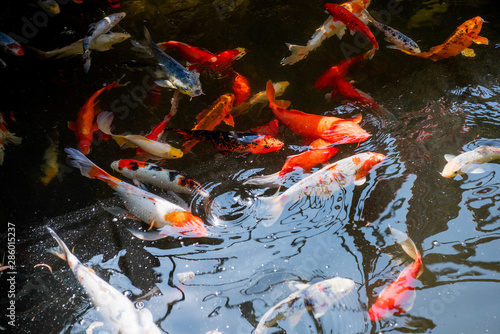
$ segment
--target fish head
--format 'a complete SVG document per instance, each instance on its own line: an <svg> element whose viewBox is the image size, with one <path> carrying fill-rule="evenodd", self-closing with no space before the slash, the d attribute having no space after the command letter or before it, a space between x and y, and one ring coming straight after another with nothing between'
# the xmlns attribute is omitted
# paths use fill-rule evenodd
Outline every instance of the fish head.
<svg viewBox="0 0 500 334"><path fill-rule="evenodd" d="M480 16L477 16L473 18L464 22L462 28L466 33L468 35L478 35L482 27L482 25L484 21Z"/></svg>
<svg viewBox="0 0 500 334"><path fill-rule="evenodd" d="M360 179L366 176L380 164L384 161L386 155L378 153L371 152L366 154L368 155L363 160L362 158L356 161L355 162L356 157L353 157L353 160L359 168L357 170L355 175L355 179Z"/></svg>
<svg viewBox="0 0 500 334"><path fill-rule="evenodd" d="M256 141L256 151L251 153L266 153L276 151L280 149L284 146L283 142L273 137L267 136L259 136Z"/></svg>
<svg viewBox="0 0 500 334"><path fill-rule="evenodd" d="M4 51L9 54L18 56L22 56L24 53L24 51L21 45L17 43L11 43L3 47Z"/></svg>
<svg viewBox="0 0 500 334"><path fill-rule="evenodd" d="M460 164L455 161L451 161L446 164L441 173L441 177L442 176L446 178L453 178L462 172L461 171L462 166L460 166Z"/></svg>
<svg viewBox="0 0 500 334"><path fill-rule="evenodd" d="M88 155L90 153L91 147L91 142L88 140L81 140L78 145L78 147L79 151L83 153L84 155Z"/></svg>
<svg viewBox="0 0 500 334"><path fill-rule="evenodd" d="M126 13L124 12L118 12L120 13L116 13L109 15L109 17L112 23L115 24L122 20L126 15Z"/></svg>
<svg viewBox="0 0 500 334"><path fill-rule="evenodd" d="M167 152L166 157L168 159L177 159L183 157L183 153L181 150L174 147L173 147Z"/></svg>
<svg viewBox="0 0 500 334"><path fill-rule="evenodd" d="M179 234L189 237L205 237L208 235L207 230L201 218L198 217L189 212L185 211L173 211L175 212L168 213L164 215L165 220L170 223L173 230Z"/></svg>
<svg viewBox="0 0 500 334"><path fill-rule="evenodd" d="M370 134L363 129L358 123L350 120L342 120L335 123L330 129L326 131L321 134L321 138L328 141L332 143L338 144L357 143L365 141L369 138Z"/></svg>

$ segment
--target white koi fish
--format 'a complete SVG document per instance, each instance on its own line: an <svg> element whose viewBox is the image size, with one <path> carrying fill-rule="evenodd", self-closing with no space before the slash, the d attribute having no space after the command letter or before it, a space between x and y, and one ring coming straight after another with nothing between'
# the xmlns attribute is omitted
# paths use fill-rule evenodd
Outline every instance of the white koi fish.
<svg viewBox="0 0 500 334"><path fill-rule="evenodd" d="M106 33L122 20L127 14L123 12L115 13L108 16L97 22L90 25L86 35L83 39L82 43L83 49L84 70L86 73L89 71L91 63L90 54L90 45L93 39L95 39L99 36Z"/></svg>
<svg viewBox="0 0 500 334"><path fill-rule="evenodd" d="M261 334L266 333L268 328L274 326L280 320L284 318L288 318L292 327L296 326L302 317L303 313L312 311L315 318L317 319L324 315L334 303L341 299L351 292L355 285L354 281L350 279L337 277L319 282L312 285L306 284L301 284L297 286L299 290L293 293L288 297L281 301L266 312L262 317L255 331L255 334Z"/></svg>
<svg viewBox="0 0 500 334"><path fill-rule="evenodd" d="M174 159L181 158L183 155L182 151L171 146L170 144L152 140L140 135L115 135L111 133L110 127L114 116L112 112L101 112L97 117L97 124L99 129L104 133L109 135L119 144L121 148L138 147L150 155L151 158L156 160L167 159Z"/></svg>
<svg viewBox="0 0 500 334"><path fill-rule="evenodd" d="M376 168L386 158L383 154L371 152L360 153L328 165L316 172L298 182L279 195L270 197L257 197L257 214L258 218L263 220L263 226L269 226L278 220L287 203L298 200L305 196L321 196L328 199L334 192L350 185L350 184L361 185L365 183L367 175Z"/></svg>
<svg viewBox="0 0 500 334"><path fill-rule="evenodd" d="M264 91L259 92L254 95L247 101L242 103L236 107L231 110L231 116L238 116L245 113L249 109L255 105L261 104L262 105L269 103L267 97L265 89ZM275 91L275 97L281 96L289 85L289 81L282 81L274 83L273 82L273 86Z"/></svg>
<svg viewBox="0 0 500 334"><path fill-rule="evenodd" d="M100 168L87 158L78 150L71 148L66 148L65 151L70 159L72 166L80 169L82 175L103 181L113 188L124 201L126 207L134 218L138 219L149 225L161 229L155 232L141 234L141 232L130 230L133 235L145 240L157 240L172 235L178 235L186 237L202 237L207 236L207 231L202 220L198 217L187 211L181 207L159 196L129 184L109 174Z"/></svg>
<svg viewBox="0 0 500 334"><path fill-rule="evenodd" d="M339 21L335 21L332 16L329 16L327 20L317 29L308 42L306 46L296 45L285 43L293 54L281 60L281 65L291 65L303 59L312 51L321 45L323 41L336 34L340 40L344 34L346 29L346 25ZM362 10L367 8L371 0L351 0L341 5L358 17L364 22L366 23L367 19L361 12Z"/></svg>
<svg viewBox="0 0 500 334"><path fill-rule="evenodd" d="M457 156L447 154L444 156L448 163L445 166L441 174L444 178L451 178L456 176L459 174L463 174L468 172L473 173L481 173L485 171L477 165L489 162L493 160L500 159L500 148L480 146L474 150L463 153Z"/></svg>
<svg viewBox="0 0 500 334"><path fill-rule="evenodd" d="M51 228L46 227L52 236L58 242L58 247L48 250L52 253L67 262L80 283L91 299L93 304L105 321L108 329L115 333L128 334L135 334L139 333L150 334L162 333L155 324L152 315L148 309L137 309L132 302L127 297L105 281L96 275L93 270L83 265L75 255L71 253L67 246Z"/></svg>
<svg viewBox="0 0 500 334"><path fill-rule="evenodd" d="M167 169L152 163L149 163L131 159L124 159L115 161L111 164L111 168L117 172L133 180L135 185L140 186L145 183L167 190L172 190L179 193L183 193L191 195L198 194L204 198L208 198L209 194L202 186L200 183L180 172L171 169Z"/></svg>
<svg viewBox="0 0 500 334"><path fill-rule="evenodd" d="M42 59L48 59L50 58L59 59L71 57L78 55L83 54L83 39L81 39L67 46L49 51L43 51L35 48L29 47L32 50ZM118 33L110 32L99 36L91 41L89 47L90 50L104 52L112 49L114 44L120 43L128 39L131 35L127 33Z"/></svg>

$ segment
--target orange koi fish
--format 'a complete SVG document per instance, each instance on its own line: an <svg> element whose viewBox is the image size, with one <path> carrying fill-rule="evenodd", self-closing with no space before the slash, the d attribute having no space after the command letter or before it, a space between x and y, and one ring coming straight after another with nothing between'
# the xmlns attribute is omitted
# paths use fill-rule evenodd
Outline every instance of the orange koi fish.
<svg viewBox="0 0 500 334"><path fill-rule="evenodd" d="M479 36L484 20L481 17L477 16L462 23L445 42L440 45L433 47L427 52L418 53L402 50L401 51L411 55L436 61L439 60L455 56L461 53L465 56L470 57L474 57L475 55L474 51L468 47L473 43L488 45L489 41L486 38Z"/></svg>
<svg viewBox="0 0 500 334"><path fill-rule="evenodd" d="M349 69L352 65L361 60L365 60L369 55L370 51L362 54L356 57L351 58L341 62L337 65L330 68L322 75L318 78L316 82L314 87L319 90L328 87L332 87L332 80L338 77L342 77L342 78L346 76Z"/></svg>
<svg viewBox="0 0 500 334"><path fill-rule="evenodd" d="M228 50L220 53L214 54L208 51L192 46L188 44L176 41L167 41L169 42L158 43L158 46L164 50L168 48L175 48L182 58L194 65L189 69L199 71L207 68L217 72L228 69L232 64L235 61L241 58L247 53L247 49L243 48L239 48L232 50Z"/></svg>
<svg viewBox="0 0 500 334"><path fill-rule="evenodd" d="M274 120L268 123L258 127L251 129L250 131L256 132L260 134L265 135L272 137L276 137L278 135L279 131L279 125L278 120L274 119Z"/></svg>
<svg viewBox="0 0 500 334"><path fill-rule="evenodd" d="M4 160L4 156L5 154L4 152L6 143L7 144L13 144L17 145L21 144L22 140L23 139L15 135L15 133L11 133L7 128L7 124L5 120L3 112L1 112L0 115L0 165L2 165Z"/></svg>
<svg viewBox="0 0 500 334"><path fill-rule="evenodd" d="M356 88L351 84L342 78L340 77L335 77L330 80L330 86L334 87L334 89L329 97L329 98L333 97L337 93L343 97L349 100L354 101L358 101L366 105L378 106L372 97L367 94Z"/></svg>
<svg viewBox="0 0 500 334"><path fill-rule="evenodd" d="M97 99L100 94L113 88L126 86L128 83L124 84L120 84L118 80L100 89L93 94L79 110L76 121L72 121L68 122L68 128L75 132L76 138L78 142L78 148L83 154L88 155L90 152L93 135L95 131L99 130L97 125L94 121L95 116L100 112L93 109L99 102Z"/></svg>
<svg viewBox="0 0 500 334"><path fill-rule="evenodd" d="M233 78L233 83L232 87L235 98L233 107L236 107L247 100L250 96L250 86L248 81L247 78L237 73L234 79Z"/></svg>
<svg viewBox="0 0 500 334"><path fill-rule="evenodd" d="M311 169L317 165L326 162L339 151L339 148L332 146L325 147L313 148L296 155L289 156L285 162L282 168L279 172L273 174L253 177L252 177L242 183L245 184L264 185L269 184L280 184L284 177L289 173L298 169L302 169L306 173L310 173Z"/></svg>
<svg viewBox="0 0 500 334"><path fill-rule="evenodd" d="M125 182L111 175L96 165L77 150L70 148L66 148L65 151L70 159L73 166L79 169L83 176L103 181L113 188L124 201L126 207L129 211L131 216L144 222L152 227L160 228L160 232L154 232L149 235L142 234L131 231L134 235L146 240L157 240L165 237L168 235L180 235L186 237L203 237L207 236L207 231L202 219L196 216L177 205L168 201L161 197Z"/></svg>
<svg viewBox="0 0 500 334"><path fill-rule="evenodd" d="M348 10L342 6L332 3L328 3L324 5L326 10L330 13L335 21L339 21L343 23L352 31L356 31L366 36L372 45L372 49L368 58L372 58L375 51L379 49L378 44L373 34L366 24Z"/></svg>
<svg viewBox="0 0 500 334"><path fill-rule="evenodd" d="M421 256L414 243L407 235L400 231L390 228L391 234L395 239L403 248L406 253L416 261L413 264L407 267L402 271L397 279L387 287L385 287L369 310L369 317L371 321L376 321L394 314L399 314L407 312L412 308L415 297L415 282L423 271Z"/></svg>
<svg viewBox="0 0 500 334"><path fill-rule="evenodd" d="M240 153L237 158L245 157L251 154L258 154L276 151L282 148L284 143L277 139L272 137L263 135L250 131L228 131L206 130L189 130L170 128L165 129L179 133L184 140L194 139L200 141L210 143L217 149L224 153L235 152Z"/></svg>
<svg viewBox="0 0 500 334"><path fill-rule="evenodd" d="M191 130L214 130L216 126L223 122L230 126L234 127L234 121L230 113L231 112L234 101L235 98L233 94L224 94L217 99L209 108L201 112L197 117L198 124ZM199 141L193 140L189 140L184 143L182 150L184 154L188 153L196 144Z"/></svg>
<svg viewBox="0 0 500 334"><path fill-rule="evenodd" d="M282 101L276 101L274 98L274 89L271 81L268 81L266 87L267 96L269 101L269 105L277 119L295 133L304 137L311 138L321 138L335 144L344 144L348 143L361 142L367 139L370 135L357 124L361 121L361 115L349 120L330 116L324 116L308 114L298 110L290 110L282 108Z"/></svg>

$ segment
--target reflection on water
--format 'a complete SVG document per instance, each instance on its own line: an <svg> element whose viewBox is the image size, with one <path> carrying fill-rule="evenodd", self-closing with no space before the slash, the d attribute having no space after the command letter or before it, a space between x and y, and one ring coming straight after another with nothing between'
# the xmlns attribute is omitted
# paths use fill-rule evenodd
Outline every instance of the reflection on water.
<svg viewBox="0 0 500 334"><path fill-rule="evenodd" d="M2 112L13 111L17 119L10 130L24 138L21 146L7 146L0 177L3 187L0 210L1 220L16 225L16 329L21 333L81 333L100 317L66 264L45 251L54 244L44 227L51 225L84 264L130 298L150 310L158 326L167 333L252 333L266 311L293 292L293 283L313 283L338 276L352 279L356 284L354 290L318 319L307 312L295 328L284 318L269 333L372 333L401 332L466 333L491 332L500 326L498 297L500 263L496 255L500 246L500 165L496 162L485 164L486 172L445 179L439 175L446 162L444 154L458 154L483 145L500 147L500 88L498 68L498 11L492 1L410 2L401 2L404 10L390 22L419 42L424 49L443 42L462 20L479 14L486 20L482 35L490 39L490 46L475 46L476 58L457 57L437 62L416 58L385 48L384 41L373 59L353 68L349 79L397 118L384 126L378 114L338 99L328 103L313 87L316 77L343 58L336 36L328 40L304 60L292 66L280 66L279 61L289 54L284 42L304 44L325 18L322 1L122 1L121 9L128 14L116 30L129 32L134 40L140 40L145 23L157 41L178 40L216 52L243 46L250 52L235 64L235 70L248 77L253 93L264 90L266 80L291 82L282 98L291 101L293 108L307 112L348 118L363 113L362 127L372 135L365 143L342 145L332 161L371 150L386 155L385 163L368 176L365 185L344 187L327 199L303 198L287 205L278 222L266 228L255 219L256 196L272 196L277 189L242 185L243 181L256 174L269 174L280 170L287 156L303 151L302 140L283 126L278 137L287 144L278 152L235 159L200 143L181 159L167 161L167 167L189 174L211 192L210 205L198 197L182 197L194 213L206 221L212 237L195 239L170 238L146 243L131 236L126 228L148 228L138 221L114 217L103 208L123 205L108 186L83 177L66 162L62 149L76 146L74 134L66 126L93 92L123 75L132 83L100 97L99 107L111 111L116 100L122 113L116 119L117 132L147 133L170 109L171 91L163 91L160 103L155 107L148 91L140 89L149 72L123 70L114 64L138 58L129 41L116 45L114 50L93 54L91 71L83 76L81 58L42 62L27 50L25 57L2 57L9 65L3 72ZM383 288L393 281L409 262L387 232L388 225L408 233L422 254L425 270L417 282L415 303L411 311L376 322L369 321L367 311ZM84 35L88 24L112 12L105 1L86 1L81 5L69 3L28 41L29 46L47 50L67 45ZM192 128L196 116L219 96L231 90L230 80L201 74L204 96L180 98L178 114L170 121L173 127ZM115 142L98 141L89 157L108 172L111 161L132 156L132 150L119 150ZM20 34L19 16L31 18L38 9L11 1L2 10L2 29ZM43 154L52 141L59 142L59 174L47 187L41 183ZM269 122L273 116L268 108L256 109L235 118L236 130L246 130ZM299 172L285 182L280 193L306 175ZM377 12L386 8L386 1L372 1L371 8ZM177 274L193 271L195 277L180 283ZM177 137L167 136L174 147L183 145ZM0 304L3 309L10 300L2 293ZM51 266L53 274L45 267L33 267L43 262ZM10 288L4 278L1 291ZM434 13L424 20L424 10ZM348 33L343 41L354 42Z"/></svg>

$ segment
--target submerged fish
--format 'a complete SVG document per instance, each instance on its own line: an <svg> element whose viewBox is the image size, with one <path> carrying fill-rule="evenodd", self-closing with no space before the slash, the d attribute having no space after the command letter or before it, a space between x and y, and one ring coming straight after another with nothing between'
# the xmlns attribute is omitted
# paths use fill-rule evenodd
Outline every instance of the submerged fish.
<svg viewBox="0 0 500 334"><path fill-rule="evenodd" d="M191 72L162 50L156 43L152 41L151 35L146 27L144 27L144 34L154 55L157 59L162 72L166 78L162 80L155 81L159 86L177 89L182 93L194 97L203 94L199 77L199 73Z"/></svg>
<svg viewBox="0 0 500 334"><path fill-rule="evenodd" d="M59 169L59 165L57 161L58 157L58 140L51 140L51 144L46 150L44 154L44 158L45 162L41 168L44 174L41 178L41 182L46 186L51 182L54 177L58 175Z"/></svg>
<svg viewBox="0 0 500 334"><path fill-rule="evenodd" d="M127 14L123 12L115 13L108 16L97 22L90 25L86 35L83 39L82 44L83 49L84 71L87 72L89 71L91 65L90 52L90 45L93 39L94 39L101 35L106 33L122 20Z"/></svg>
<svg viewBox="0 0 500 334"><path fill-rule="evenodd" d="M441 174L444 178L451 178L456 176L459 174L463 174L468 172L475 173L483 172L483 169L477 166L477 164L481 164L500 159L500 148L481 146L473 150L463 153L457 156L446 154L444 158L448 161Z"/></svg>
<svg viewBox="0 0 500 334"><path fill-rule="evenodd" d="M263 105L268 103L267 95L265 90L260 92L259 92L254 95L245 102L243 102L237 106L234 106L231 112L232 116L238 116L245 113L252 107L255 105ZM282 81L273 83L273 88L275 92L275 97L281 96L289 85L289 81Z"/></svg>
<svg viewBox="0 0 500 334"><path fill-rule="evenodd" d="M60 13L60 9L59 4L55 1L57 0L37 0L38 5L43 9L50 13L55 15Z"/></svg>
<svg viewBox="0 0 500 334"><path fill-rule="evenodd" d="M400 274L396 280L382 290L374 304L369 308L369 317L371 321L376 321L394 314L400 314L409 311L412 307L416 296L415 289L415 282L423 271L421 256L414 243L406 234L397 230L390 228L391 234L409 256L416 261L404 269Z"/></svg>
<svg viewBox="0 0 500 334"><path fill-rule="evenodd" d="M17 56L21 56L25 53L21 45L7 34L0 32L0 47L5 53Z"/></svg>
<svg viewBox="0 0 500 334"><path fill-rule="evenodd" d="M270 226L278 220L287 203L296 201L305 196L319 196L325 198L329 198L333 193L350 185L350 184L361 185L365 183L367 175L376 168L386 158L383 154L371 152L367 152L354 155L326 166L295 184L279 195L270 197L258 197L256 203L257 217L262 220L264 226Z"/></svg>
<svg viewBox="0 0 500 334"><path fill-rule="evenodd" d="M9 131L7 127L8 124L6 123L3 112L1 113L0 114L0 165L2 165L4 161L5 149L5 145L8 144L12 144L17 145L21 144L22 140L23 139L19 137Z"/></svg>
<svg viewBox="0 0 500 334"><path fill-rule="evenodd" d="M255 334L261 334L266 333L269 327L273 327L278 321L284 318L288 318L293 328L299 322L303 314L307 312L312 312L315 318L318 319L326 313L334 303L340 300L352 291L355 285L353 280L345 278L336 277L329 279L309 285L310 284L298 284L299 290L295 292L275 305L264 314L258 324L255 330Z"/></svg>
<svg viewBox="0 0 500 334"><path fill-rule="evenodd" d="M136 185L149 184L165 190L172 190L179 193L183 193L192 195L197 194L205 198L208 198L209 194L200 183L180 172L174 170L161 167L155 164L140 161L131 159L123 159L118 161L114 161L111 165L112 169L133 180Z"/></svg>
<svg viewBox="0 0 500 334"><path fill-rule="evenodd" d="M181 158L183 155L182 151L173 147L169 144L149 139L140 135L115 135L111 133L110 127L114 116L112 112L102 112L97 117L97 123L99 130L106 134L111 136L118 144L121 148L138 147L150 155L150 158L158 160L165 159L174 159Z"/></svg>
<svg viewBox="0 0 500 334"><path fill-rule="evenodd" d="M203 142L211 143L214 147L224 153L236 152L240 154L236 157L245 157L251 154L258 154L276 151L282 148L284 143L277 139L269 136L263 135L250 131L228 131L206 130L190 130L167 128L167 130L176 132L180 134L184 140L189 140L194 139Z"/></svg>
<svg viewBox="0 0 500 334"><path fill-rule="evenodd" d="M78 150L71 148L66 148L65 151L70 159L71 165L79 169L84 177L98 179L106 183L117 192L120 197L124 200L126 208L128 209L132 218L138 219L149 225L160 229L159 231L141 234L141 232L130 230L135 236L145 240L157 240L165 237L169 235L178 235L186 237L203 237L207 236L207 231L202 219L196 216L177 205L159 196L129 184L109 174L96 165Z"/></svg>
<svg viewBox="0 0 500 334"><path fill-rule="evenodd" d="M44 51L31 47L30 49L34 51L40 58L47 59L52 58L56 59L60 59L74 56L78 55L83 54L83 39L81 39L67 46L49 51ZM107 51L112 49L114 44L120 43L130 38L130 34L126 33L119 33L109 32L95 38L90 42L89 49L93 51L98 51L102 52Z"/></svg>
<svg viewBox="0 0 500 334"><path fill-rule="evenodd" d="M75 255L71 253L67 246L51 228L47 227L48 231L57 242L58 246L48 251L57 256L68 263L74 274L92 301L94 307L106 322L108 329L115 333L132 334L142 333L147 334L156 334L162 333L155 324L152 315L148 309L137 309L132 301L127 298L124 294L99 277L93 270L83 265Z"/></svg>

